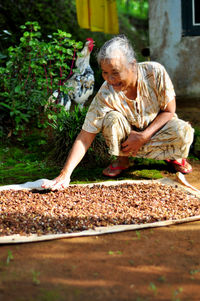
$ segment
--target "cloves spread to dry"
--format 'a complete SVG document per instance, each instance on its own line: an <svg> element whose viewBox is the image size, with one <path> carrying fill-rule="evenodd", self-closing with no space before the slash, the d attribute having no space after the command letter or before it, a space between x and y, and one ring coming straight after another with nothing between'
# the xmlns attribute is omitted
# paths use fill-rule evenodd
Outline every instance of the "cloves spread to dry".
<svg viewBox="0 0 200 301"><path fill-rule="evenodd" d="M0 236L16 234L25 235L36 234L40 235L47 234L54 234L80 231L93 228L100 226L106 226L128 224L136 224L149 223L166 220L176 220L193 216L200 215L200 199L186 191L170 186L157 183L147 184L143 183L137 184L124 184L107 186L103 185L85 186L71 186L63 191L30 191L26 190L16 191L0 191Z"/></svg>

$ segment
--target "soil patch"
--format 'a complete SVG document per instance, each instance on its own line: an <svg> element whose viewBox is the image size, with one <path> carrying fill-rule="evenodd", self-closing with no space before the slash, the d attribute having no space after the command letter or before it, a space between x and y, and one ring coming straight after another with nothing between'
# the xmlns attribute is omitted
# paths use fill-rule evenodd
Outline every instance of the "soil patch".
<svg viewBox="0 0 200 301"><path fill-rule="evenodd" d="M178 117L186 121L189 121L193 127L200 127L200 98L190 99L178 98L177 101L177 109L176 111L178 115Z"/></svg>

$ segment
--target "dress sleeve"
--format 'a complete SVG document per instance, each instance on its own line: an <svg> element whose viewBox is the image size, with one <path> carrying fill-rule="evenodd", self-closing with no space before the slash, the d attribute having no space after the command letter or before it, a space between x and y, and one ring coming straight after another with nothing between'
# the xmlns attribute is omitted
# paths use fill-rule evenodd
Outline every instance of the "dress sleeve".
<svg viewBox="0 0 200 301"><path fill-rule="evenodd" d="M93 100L89 108L84 122L82 128L84 130L91 133L98 133L102 130L103 120L107 112L111 111L112 109L107 103L106 99L109 98L109 91L105 84L103 85Z"/></svg>
<svg viewBox="0 0 200 301"><path fill-rule="evenodd" d="M156 80L157 78L156 82L158 94L158 99L159 105L161 110L164 110L169 102L173 100L175 96L175 93L173 85L171 80L167 72L163 66L161 65L160 64L160 68L157 69Z"/></svg>

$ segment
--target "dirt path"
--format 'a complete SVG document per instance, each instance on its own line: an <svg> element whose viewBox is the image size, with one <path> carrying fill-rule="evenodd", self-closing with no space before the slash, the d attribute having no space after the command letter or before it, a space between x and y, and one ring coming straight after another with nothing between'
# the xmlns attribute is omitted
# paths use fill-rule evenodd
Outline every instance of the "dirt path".
<svg viewBox="0 0 200 301"><path fill-rule="evenodd" d="M92 237L65 239L56 241L1 247L0 258L1 262L0 273L0 300L17 300L21 301L50 300L92 300L121 300L200 300L200 262L199 258L200 246L199 236L200 228L200 222L154 229L149 229L135 232L133 231L115 234ZM13 258L6 264L12 254Z"/></svg>
<svg viewBox="0 0 200 301"><path fill-rule="evenodd" d="M80 301L94 301L98 300L107 301L116 301L135 300L139 301L160 300L189 300L200 300L200 221L176 226L135 231L93 237L77 238L38 243L0 246L0 300L11 301ZM200 162L193 162L193 173L186 176L188 182L200 189ZM194 115L187 113L191 106L181 103L178 107L178 111L196 124L200 117L196 113L200 105L200 101L195 105ZM174 178L174 174L168 174L169 177Z"/></svg>

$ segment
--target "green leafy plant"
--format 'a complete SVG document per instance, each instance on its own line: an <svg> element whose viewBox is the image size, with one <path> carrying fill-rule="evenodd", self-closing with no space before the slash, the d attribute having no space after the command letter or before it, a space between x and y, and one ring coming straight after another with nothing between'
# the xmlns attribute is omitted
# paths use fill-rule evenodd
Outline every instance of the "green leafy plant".
<svg viewBox="0 0 200 301"><path fill-rule="evenodd" d="M200 273L200 269L194 269L190 271L190 273L191 277L189 277L193 280L196 278L194 276L199 273Z"/></svg>
<svg viewBox="0 0 200 301"><path fill-rule="evenodd" d="M33 270L31 270L32 276L32 280L34 284L39 285L40 284L39 275L40 277L40 272Z"/></svg>
<svg viewBox="0 0 200 301"><path fill-rule="evenodd" d="M65 298L61 296L59 290L50 290L43 289L39 290L41 291L41 296L40 294L38 300L43 301L58 301L65 300ZM32 301L32 299L30 300Z"/></svg>
<svg viewBox="0 0 200 301"><path fill-rule="evenodd" d="M8 250L8 256L7 254L6 264L9 265L10 261L14 259L14 257L11 250Z"/></svg>
<svg viewBox="0 0 200 301"><path fill-rule="evenodd" d="M181 287L173 291L172 298L173 301L180 301L181 300L178 295L182 293L183 291L183 287L182 289Z"/></svg>
<svg viewBox="0 0 200 301"><path fill-rule="evenodd" d="M126 15L141 19L147 19L148 17L148 1L146 0L131 0L133 1L125 0L117 0L118 11L119 9L120 13L122 13Z"/></svg>
<svg viewBox="0 0 200 301"><path fill-rule="evenodd" d="M81 129L84 122L87 111L87 107L85 107L80 111L79 106L75 106L73 112L66 112L61 108L56 118L58 118L54 122L55 132L54 147L52 153L54 160L62 165L66 159L67 155L72 147L73 144ZM83 161L83 164L88 163L88 167L94 165L99 165L108 163L110 158L104 139L100 133L96 136L94 141L88 151Z"/></svg>
<svg viewBox="0 0 200 301"><path fill-rule="evenodd" d="M27 22L20 27L23 31L23 35L20 39L19 45L15 47L9 47L8 52L8 59L5 67L0 67L1 85L1 90L0 95L1 99L0 104L1 109L5 115L9 116L14 135L27 129L30 124L43 128L49 124L45 117L50 114L48 108L45 112L44 108L47 103L49 97L55 89L59 92L68 93L68 88L64 84L69 75L71 75L76 52L82 47L82 42L76 42L71 39L71 34L58 30L52 37L49 42L44 42L41 38L40 27L37 22ZM51 119L53 114L51 111Z"/></svg>
<svg viewBox="0 0 200 301"><path fill-rule="evenodd" d="M128 261L131 266L135 265L134 264L134 260L131 259Z"/></svg>
<svg viewBox="0 0 200 301"><path fill-rule="evenodd" d="M139 230L135 230L137 231L134 233L136 233L136 237L131 238L134 240L140 240L141 238L141 234Z"/></svg>
<svg viewBox="0 0 200 301"><path fill-rule="evenodd" d="M166 282L166 277L163 275L161 275L157 280L162 283Z"/></svg>
<svg viewBox="0 0 200 301"><path fill-rule="evenodd" d="M157 289L156 285L152 282L149 284L149 288L152 292L153 290L153 292L156 297L157 293Z"/></svg>
<svg viewBox="0 0 200 301"><path fill-rule="evenodd" d="M200 270L198 269L194 269L196 270L191 270L190 273L192 275L196 275L194 274L200 273Z"/></svg>
<svg viewBox="0 0 200 301"><path fill-rule="evenodd" d="M117 255L115 254L119 255L122 255L123 253L124 252L117 250L119 251L110 251L112 250L108 251L108 254L111 255Z"/></svg>

